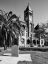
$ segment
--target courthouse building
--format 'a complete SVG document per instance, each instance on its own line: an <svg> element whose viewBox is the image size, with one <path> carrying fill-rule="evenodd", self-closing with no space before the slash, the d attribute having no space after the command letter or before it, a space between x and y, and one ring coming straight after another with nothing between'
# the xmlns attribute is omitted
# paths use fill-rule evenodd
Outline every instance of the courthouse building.
<svg viewBox="0 0 48 64"><path fill-rule="evenodd" d="M20 21L21 23L21 32L20 30L21 34L20 39L21 37L20 41L19 46L22 46L27 47L32 45L33 41L32 42L33 38L34 27L33 18L33 12L30 7L28 3L26 10L25 8L24 13L24 20Z"/></svg>

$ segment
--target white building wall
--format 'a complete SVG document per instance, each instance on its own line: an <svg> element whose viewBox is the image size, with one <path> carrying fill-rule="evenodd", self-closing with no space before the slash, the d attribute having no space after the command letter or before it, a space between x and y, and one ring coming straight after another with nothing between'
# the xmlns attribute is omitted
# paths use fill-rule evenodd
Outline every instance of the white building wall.
<svg viewBox="0 0 48 64"><path fill-rule="evenodd" d="M26 47L27 44L26 39L26 27L25 30L25 38L24 36L25 40L24 46Z"/></svg>
<svg viewBox="0 0 48 64"><path fill-rule="evenodd" d="M26 29L25 27L25 32L24 36L20 35L19 38L19 46L22 47L26 47ZM22 40L20 39L24 39L25 40L24 43L20 41Z"/></svg>

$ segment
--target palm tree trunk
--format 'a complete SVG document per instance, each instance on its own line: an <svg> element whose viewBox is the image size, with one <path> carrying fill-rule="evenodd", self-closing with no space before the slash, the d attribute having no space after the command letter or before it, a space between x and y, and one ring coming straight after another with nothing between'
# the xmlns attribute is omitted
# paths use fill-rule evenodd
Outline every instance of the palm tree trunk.
<svg viewBox="0 0 48 64"><path fill-rule="evenodd" d="M4 36L4 50L6 50L6 48L5 45L6 47L5 41L6 43L5 38Z"/></svg>
<svg viewBox="0 0 48 64"><path fill-rule="evenodd" d="M8 49L7 48L7 33L5 34L6 36L4 38L4 50Z"/></svg>

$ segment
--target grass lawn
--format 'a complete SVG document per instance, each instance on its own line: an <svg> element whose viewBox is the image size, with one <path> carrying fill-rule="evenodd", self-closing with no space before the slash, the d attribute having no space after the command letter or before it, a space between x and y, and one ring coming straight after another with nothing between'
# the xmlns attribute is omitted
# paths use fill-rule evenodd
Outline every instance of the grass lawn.
<svg viewBox="0 0 48 64"><path fill-rule="evenodd" d="M34 64L48 64L48 52L35 51L25 51L21 52L20 50L20 53L24 54L27 53L25 54L29 53L28 54L30 53L31 54L31 58L33 62L31 63Z"/></svg>

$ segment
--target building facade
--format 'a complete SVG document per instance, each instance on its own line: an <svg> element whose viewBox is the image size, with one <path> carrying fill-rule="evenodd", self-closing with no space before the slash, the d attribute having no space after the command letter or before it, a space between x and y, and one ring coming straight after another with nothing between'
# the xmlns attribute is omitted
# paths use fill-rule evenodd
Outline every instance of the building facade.
<svg viewBox="0 0 48 64"><path fill-rule="evenodd" d="M33 41L33 35L34 29L33 16L33 11L31 9L29 5L29 2L25 11L24 9L24 20L26 23L26 39L27 45L32 45Z"/></svg>
<svg viewBox="0 0 48 64"><path fill-rule="evenodd" d="M39 42L37 45L39 44L41 47L44 46L48 46L48 21L45 23L39 24L35 27L39 29L35 30L36 38L38 38Z"/></svg>
<svg viewBox="0 0 48 64"><path fill-rule="evenodd" d="M21 27L20 26L20 30L19 41L19 46L22 47L26 47L26 22L23 20L19 19Z"/></svg>

